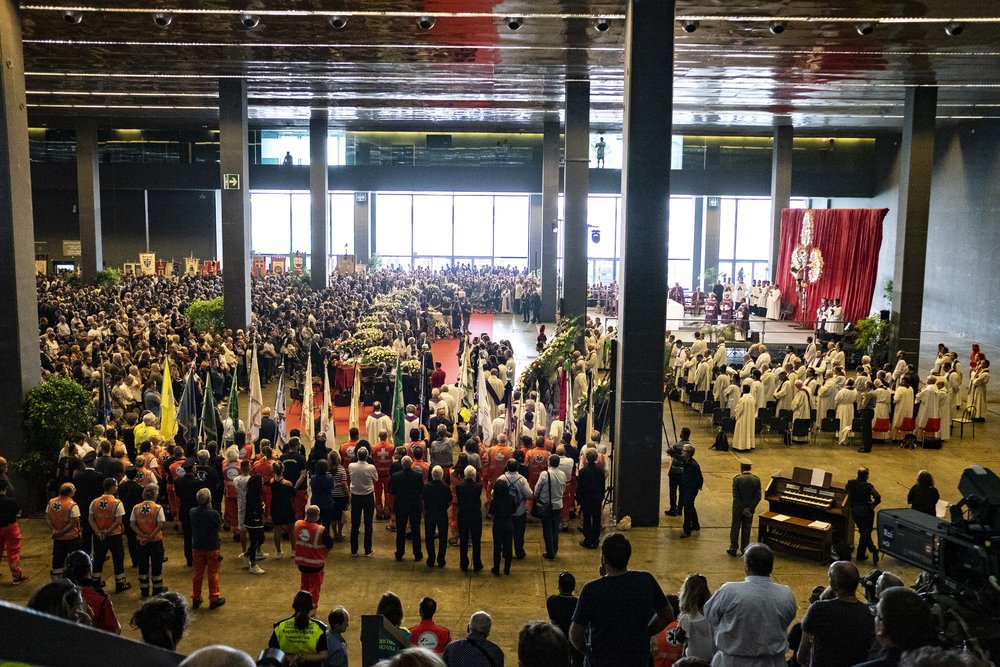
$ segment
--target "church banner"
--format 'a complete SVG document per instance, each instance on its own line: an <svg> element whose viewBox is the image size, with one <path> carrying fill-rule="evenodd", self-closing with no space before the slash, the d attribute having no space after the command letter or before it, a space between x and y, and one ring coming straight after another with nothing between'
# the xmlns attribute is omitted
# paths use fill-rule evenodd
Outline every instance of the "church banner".
<svg viewBox="0 0 1000 667"><path fill-rule="evenodd" d="M197 258L190 257L184 259L185 265L185 275L194 276L198 274L199 262Z"/></svg>
<svg viewBox="0 0 1000 667"><path fill-rule="evenodd" d="M278 257L271 257L271 272L276 275L283 275L286 270L286 266L287 258L283 256Z"/></svg>
<svg viewBox="0 0 1000 667"><path fill-rule="evenodd" d="M302 273L304 265L304 257L300 254L295 254L292 260L293 272L295 275L299 275Z"/></svg>
<svg viewBox="0 0 1000 667"><path fill-rule="evenodd" d="M139 253L139 262L142 274L143 275L154 275L156 272L156 264L155 253Z"/></svg>
<svg viewBox="0 0 1000 667"><path fill-rule="evenodd" d="M252 265L252 275L258 277L263 277L266 273L266 257L259 255L254 255Z"/></svg>
<svg viewBox="0 0 1000 667"><path fill-rule="evenodd" d="M167 261L162 259L155 261L155 274L159 276L163 276L167 275Z"/></svg>

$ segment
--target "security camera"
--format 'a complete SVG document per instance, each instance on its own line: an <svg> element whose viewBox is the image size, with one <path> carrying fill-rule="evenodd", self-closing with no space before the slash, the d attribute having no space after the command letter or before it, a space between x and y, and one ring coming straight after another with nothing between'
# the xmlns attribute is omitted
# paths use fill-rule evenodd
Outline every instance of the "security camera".
<svg viewBox="0 0 1000 667"><path fill-rule="evenodd" d="M338 15L330 16L329 22L331 26L335 29L339 30L345 28L348 22L347 17Z"/></svg>
<svg viewBox="0 0 1000 667"><path fill-rule="evenodd" d="M165 28L171 25L173 19L172 15L164 13L157 13L153 15L153 20L156 26L161 28Z"/></svg>
<svg viewBox="0 0 1000 667"><path fill-rule="evenodd" d="M964 30L964 24L956 22L953 22L946 25L944 29L945 33L949 36L954 37L961 35Z"/></svg>
<svg viewBox="0 0 1000 667"><path fill-rule="evenodd" d="M260 17L252 14L243 14L240 19L241 23L248 29L252 29L258 26L260 21Z"/></svg>
<svg viewBox="0 0 1000 667"><path fill-rule="evenodd" d="M610 28L610 20L605 18L600 18L595 21L594 28L599 32L607 32Z"/></svg>
<svg viewBox="0 0 1000 667"><path fill-rule="evenodd" d="M63 15L64 20L71 25L76 25L80 24L83 20L83 16L81 13L73 11L66 11Z"/></svg>
<svg viewBox="0 0 1000 667"><path fill-rule="evenodd" d="M422 30L428 30L432 29L436 25L436 21L435 17L431 16L421 16L417 21L417 26Z"/></svg>
<svg viewBox="0 0 1000 667"><path fill-rule="evenodd" d="M864 36L870 35L874 32L875 28L875 24L871 22L862 22L857 25L856 29L859 35Z"/></svg>
<svg viewBox="0 0 1000 667"><path fill-rule="evenodd" d="M698 20L684 20L680 22L682 30L687 33L692 33L696 31L699 27L700 23Z"/></svg>
<svg viewBox="0 0 1000 667"><path fill-rule="evenodd" d="M601 240L601 233L599 229L592 229L590 235L592 243L598 244Z"/></svg>
<svg viewBox="0 0 1000 667"><path fill-rule="evenodd" d="M506 19L507 27L512 31L516 31L520 29L523 24L523 17L510 17Z"/></svg>
<svg viewBox="0 0 1000 667"><path fill-rule="evenodd" d="M782 21L775 21L770 25L769 29L772 34L776 35L780 35L786 30L787 24Z"/></svg>

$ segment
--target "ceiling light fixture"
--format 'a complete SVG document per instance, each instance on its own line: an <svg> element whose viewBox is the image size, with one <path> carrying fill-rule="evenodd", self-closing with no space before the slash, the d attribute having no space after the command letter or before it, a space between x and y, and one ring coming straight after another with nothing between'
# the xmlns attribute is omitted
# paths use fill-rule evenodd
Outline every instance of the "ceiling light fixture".
<svg viewBox="0 0 1000 667"><path fill-rule="evenodd" d="M594 28L599 32L607 32L610 28L610 19L603 17L596 19L594 24Z"/></svg>
<svg viewBox="0 0 1000 667"><path fill-rule="evenodd" d="M166 28L170 26L174 17L170 14L158 12L153 15L153 21L155 25L161 28Z"/></svg>
<svg viewBox="0 0 1000 667"><path fill-rule="evenodd" d="M772 34L776 35L780 35L786 30L787 26L786 22L782 21L776 21L770 24L769 29Z"/></svg>
<svg viewBox="0 0 1000 667"><path fill-rule="evenodd" d="M253 29L257 27L261 21L259 16L247 13L243 13L240 18L241 23L248 29Z"/></svg>
<svg viewBox="0 0 1000 667"><path fill-rule="evenodd" d="M348 22L347 16L338 15L334 15L329 18L329 22L331 26L335 29L339 30L345 28Z"/></svg>
<svg viewBox="0 0 1000 667"><path fill-rule="evenodd" d="M867 36L872 34L875 30L876 23L872 22L866 22L857 23L856 30L860 36Z"/></svg>
<svg viewBox="0 0 1000 667"><path fill-rule="evenodd" d="M951 37L956 37L962 34L964 30L964 25L959 22L951 22L944 27L944 30L947 35Z"/></svg>
<svg viewBox="0 0 1000 667"><path fill-rule="evenodd" d="M436 22L435 17L431 16L420 16L417 20L417 25L419 29L427 31L431 29L435 26Z"/></svg>
<svg viewBox="0 0 1000 667"><path fill-rule="evenodd" d="M520 17L509 17L505 19L507 27L512 31L517 31L522 27L524 18Z"/></svg>
<svg viewBox="0 0 1000 667"><path fill-rule="evenodd" d="M83 16L81 13L74 11L67 11L62 14L64 19L68 24L75 25L79 25L83 20Z"/></svg>
<svg viewBox="0 0 1000 667"><path fill-rule="evenodd" d="M698 29L700 25L700 21L695 19L696 20L685 20L679 21L681 27L684 32L689 33L694 33Z"/></svg>

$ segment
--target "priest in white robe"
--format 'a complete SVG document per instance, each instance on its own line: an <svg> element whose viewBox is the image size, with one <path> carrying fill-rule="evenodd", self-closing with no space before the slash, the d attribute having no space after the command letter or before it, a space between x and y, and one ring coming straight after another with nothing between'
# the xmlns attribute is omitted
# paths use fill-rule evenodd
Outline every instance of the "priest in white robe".
<svg viewBox="0 0 1000 667"><path fill-rule="evenodd" d="M784 410L792 410L792 404L794 397L794 384L789 380L785 371L781 371L778 376L777 387L774 392L773 396L776 403L776 414L780 414Z"/></svg>
<svg viewBox="0 0 1000 667"><path fill-rule="evenodd" d="M713 382L713 400L721 407L725 407L725 401L726 391L731 384L731 380L728 373L723 370L719 370Z"/></svg>
<svg viewBox="0 0 1000 667"><path fill-rule="evenodd" d="M950 439L953 413L946 412L952 409L952 395L947 389L944 378L938 377L936 384L938 399L938 409L941 420L941 429L937 436L942 442ZM946 417L943 415L950 415Z"/></svg>
<svg viewBox="0 0 1000 667"><path fill-rule="evenodd" d="M990 364L989 360L982 360L977 367L975 371L975 375L972 379L968 403L974 410L973 418L978 421L985 421L985 416L987 412L987 408L986 391L990 376L989 369Z"/></svg>
<svg viewBox="0 0 1000 667"><path fill-rule="evenodd" d="M712 356L712 363L713 367L726 366L728 361L728 351L724 341L719 343L715 351Z"/></svg>
<svg viewBox="0 0 1000 667"><path fill-rule="evenodd" d="M731 415L735 414L736 407L740 398L742 389L741 385L732 382L725 390L725 401L723 406L729 409Z"/></svg>
<svg viewBox="0 0 1000 667"><path fill-rule="evenodd" d="M924 431L929 419L939 419L939 398L936 385L937 383L937 377L932 375L927 378L927 382L916 395L914 401L918 405L916 419L915 418L916 428L920 431Z"/></svg>
<svg viewBox="0 0 1000 667"><path fill-rule="evenodd" d="M765 369L770 367L771 360L771 355L768 351L766 346L762 342L759 346L759 354L756 361L756 368L763 373Z"/></svg>
<svg viewBox="0 0 1000 667"><path fill-rule="evenodd" d="M891 425L890 422L891 396L890 391L886 388L881 380L876 379L874 383L875 388L873 392L875 399L875 405L873 421L873 435L880 435L883 440L884 436L888 432ZM881 424L885 424L885 430L880 431L876 427Z"/></svg>
<svg viewBox="0 0 1000 667"><path fill-rule="evenodd" d="M896 352L897 361L892 374L892 386L894 387L898 386L900 378L901 378L906 374L907 368L907 363L903 357L904 351L900 350Z"/></svg>
<svg viewBox="0 0 1000 667"><path fill-rule="evenodd" d="M733 449L739 451L747 451L755 449L755 422L757 413L756 402L750 391L750 386L744 385L743 393L739 400L733 413L736 420L733 444Z"/></svg>
<svg viewBox="0 0 1000 667"><path fill-rule="evenodd" d="M777 285L773 285L768 293L766 301L766 306L767 310L766 317L771 320L779 320L781 315L781 290Z"/></svg>
<svg viewBox="0 0 1000 667"><path fill-rule="evenodd" d="M807 342L803 356L804 362L807 366L811 365L817 354L817 347L812 336L807 337Z"/></svg>
<svg viewBox="0 0 1000 667"><path fill-rule="evenodd" d="M900 429L903 423L904 419L909 419L913 417L914 405L914 394L913 389L909 387L906 377L901 377L893 395L894 410L893 419L893 432L892 439L895 441L902 440L902 435Z"/></svg>
<svg viewBox="0 0 1000 667"><path fill-rule="evenodd" d="M393 425L391 417L381 412L381 404L378 400L373 403L373 412L366 418L365 430L368 437L373 443L379 432L384 431L390 434L393 432Z"/></svg>
<svg viewBox="0 0 1000 667"><path fill-rule="evenodd" d="M816 426L819 427L822 420L828 417L829 410L835 410L835 400L837 389L832 374L828 374L822 385L817 388L817 422Z"/></svg>
<svg viewBox="0 0 1000 667"><path fill-rule="evenodd" d="M858 393L854 386L854 379L848 379L844 388L839 391L835 397L836 415L839 420L838 443L844 445L851 434Z"/></svg>
<svg viewBox="0 0 1000 667"><path fill-rule="evenodd" d="M799 420L807 420L811 419L811 401L809 393L802 381L796 381L794 385L794 395L791 402L792 418L792 425ZM792 443L801 444L808 441L808 436L793 436Z"/></svg>

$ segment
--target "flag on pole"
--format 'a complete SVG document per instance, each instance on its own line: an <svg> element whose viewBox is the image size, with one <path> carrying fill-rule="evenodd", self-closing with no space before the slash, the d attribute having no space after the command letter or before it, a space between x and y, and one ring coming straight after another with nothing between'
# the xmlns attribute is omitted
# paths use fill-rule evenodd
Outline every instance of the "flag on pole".
<svg viewBox="0 0 1000 667"><path fill-rule="evenodd" d="M332 444L336 438L335 421L331 416L332 408L332 401L330 384L329 379L329 364L325 362L323 374L323 402L321 416L321 429L326 435L327 441Z"/></svg>
<svg viewBox="0 0 1000 667"><path fill-rule="evenodd" d="M218 413L211 382L211 374L206 374L206 387L201 416L201 432L205 443L212 441L218 442L219 434Z"/></svg>
<svg viewBox="0 0 1000 667"><path fill-rule="evenodd" d="M112 398L107 383L102 363L101 380L99 391L99 405L98 414L101 424L106 426L111 417L112 407Z"/></svg>
<svg viewBox="0 0 1000 667"><path fill-rule="evenodd" d="M482 359L479 362L479 377L477 397L478 405L478 413L477 418L482 434L482 443L490 443L493 437L491 413L487 396L486 373Z"/></svg>
<svg viewBox="0 0 1000 667"><path fill-rule="evenodd" d="M249 381L249 394L248 421L247 426L249 430L249 441L256 442L259 433L262 417L263 400L260 381L259 370L259 365L257 359L257 350L256 343L254 343L252 354Z"/></svg>
<svg viewBox="0 0 1000 667"><path fill-rule="evenodd" d="M178 429L185 441L193 439L197 435L198 420L197 397L197 391L194 380L193 367L186 376L178 407L177 418Z"/></svg>
<svg viewBox="0 0 1000 667"><path fill-rule="evenodd" d="M312 444L315 435L314 430L314 421L315 417L314 412L313 379L311 359L311 353L308 357L307 366L303 388L303 395L302 422L300 430L301 435L307 444Z"/></svg>
<svg viewBox="0 0 1000 667"><path fill-rule="evenodd" d="M163 380L161 392L161 411L160 432L165 441L172 441L178 429L176 417L176 407L173 395L172 384L169 362L169 357L164 359L163 376Z"/></svg>
<svg viewBox="0 0 1000 667"><path fill-rule="evenodd" d="M391 416L393 425L393 441L396 446L402 446L406 440L405 409L402 387L402 376L399 357L397 357Z"/></svg>
<svg viewBox="0 0 1000 667"><path fill-rule="evenodd" d="M238 394L237 381L235 375L231 381L231 388L227 408L227 413L232 425L233 432L239 430L239 417Z"/></svg>
<svg viewBox="0 0 1000 667"><path fill-rule="evenodd" d="M349 428L360 428L359 413L361 390L361 374L359 365L355 362L354 371L354 378L349 416Z"/></svg>
<svg viewBox="0 0 1000 667"><path fill-rule="evenodd" d="M276 390L275 406L274 410L276 425L276 439L274 445L278 451L282 451L287 437L287 429L285 417L286 410L284 392L285 394L284 381L285 377L283 365L282 367Z"/></svg>
<svg viewBox="0 0 1000 667"><path fill-rule="evenodd" d="M588 403L586 425L586 432L584 436L585 441L589 441L590 436L594 430L594 420L593 416L594 410L594 378L592 373L588 372Z"/></svg>
<svg viewBox="0 0 1000 667"><path fill-rule="evenodd" d="M472 375L471 354L470 350L471 344L467 335L464 341L459 386L457 408L467 407L471 408L473 404L473 399L474 389L472 381Z"/></svg>
<svg viewBox="0 0 1000 667"><path fill-rule="evenodd" d="M568 360L564 363L565 385L565 408L564 430L572 435L575 431L574 403L573 402L573 383L574 379L572 375L570 362Z"/></svg>

